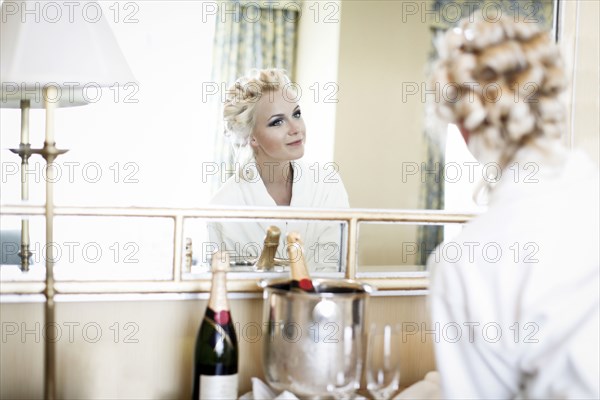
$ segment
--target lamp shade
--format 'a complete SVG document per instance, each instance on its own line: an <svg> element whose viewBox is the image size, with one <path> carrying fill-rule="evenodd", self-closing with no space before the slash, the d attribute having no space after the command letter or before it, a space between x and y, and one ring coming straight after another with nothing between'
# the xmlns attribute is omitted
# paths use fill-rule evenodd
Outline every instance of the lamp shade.
<svg viewBox="0 0 600 400"><path fill-rule="evenodd" d="M88 103L86 93L90 90L116 85L120 86L135 82L133 75L113 34L103 14L103 10L97 2L51 2L30 0L17 2L4 1L1 8L0 35L0 68L1 90L0 107L19 107L21 99L29 99L32 108L44 107L42 92L45 86L54 86L59 88L57 98L53 99L60 107L81 105Z"/></svg>

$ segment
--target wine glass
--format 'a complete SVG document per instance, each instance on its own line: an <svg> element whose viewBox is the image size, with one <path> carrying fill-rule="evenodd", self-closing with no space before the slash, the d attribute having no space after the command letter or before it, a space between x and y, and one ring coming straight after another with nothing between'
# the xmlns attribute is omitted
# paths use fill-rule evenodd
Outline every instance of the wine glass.
<svg viewBox="0 0 600 400"><path fill-rule="evenodd" d="M401 342L400 329L399 325L389 325L372 325L369 332L366 365L367 389L377 399L389 399L399 389L400 373L400 346Z"/></svg>

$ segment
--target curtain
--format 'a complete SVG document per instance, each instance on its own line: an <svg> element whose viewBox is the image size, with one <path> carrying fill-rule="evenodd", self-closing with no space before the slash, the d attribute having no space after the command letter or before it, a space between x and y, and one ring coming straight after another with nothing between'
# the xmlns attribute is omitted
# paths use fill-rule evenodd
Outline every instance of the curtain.
<svg viewBox="0 0 600 400"><path fill-rule="evenodd" d="M222 168L226 165L226 171L232 173L234 166L234 150L229 140L224 134L221 111L221 107L226 89L239 77L253 68L278 68L285 69L292 80L294 72L294 59L296 48L297 23L301 14L299 1L221 1L217 10L213 55L213 82L217 83L223 95L218 97L218 104L214 104L218 123L215 134L215 162ZM221 173L213 176L213 190L217 189L224 181Z"/></svg>
<svg viewBox="0 0 600 400"><path fill-rule="evenodd" d="M476 2L472 0L431 0L433 4L431 8L437 13L431 22L431 48L429 64L437 58L437 52L433 44L437 36L442 34L448 29L456 26L461 17L466 17L470 11L482 10L487 19L494 20L500 15L507 15L527 22L540 24L543 29L550 31L554 26L555 4L556 0L529 0L525 2L520 0L481 0ZM420 201L422 208L440 210L444 209L444 178L443 174L445 158L445 132L436 131L440 127L426 122L424 132L424 137L426 156L426 163L421 167L438 173L427 174L420 195ZM418 229L418 242L421 247L418 259L419 265L425 265L428 256L443 240L443 226L421 225ZM434 118L430 114L426 118Z"/></svg>

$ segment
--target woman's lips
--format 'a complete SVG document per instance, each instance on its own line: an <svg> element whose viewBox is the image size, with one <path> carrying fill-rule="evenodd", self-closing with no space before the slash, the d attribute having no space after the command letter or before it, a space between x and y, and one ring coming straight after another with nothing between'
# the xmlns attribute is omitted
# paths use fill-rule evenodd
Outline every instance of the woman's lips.
<svg viewBox="0 0 600 400"><path fill-rule="evenodd" d="M286 144L289 146L298 146L302 144L303 140L302 139Z"/></svg>

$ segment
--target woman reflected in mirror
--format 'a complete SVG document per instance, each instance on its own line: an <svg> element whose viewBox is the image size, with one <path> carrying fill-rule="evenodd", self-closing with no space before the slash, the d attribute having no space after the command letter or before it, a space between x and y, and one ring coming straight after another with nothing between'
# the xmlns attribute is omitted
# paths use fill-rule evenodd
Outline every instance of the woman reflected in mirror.
<svg viewBox="0 0 600 400"><path fill-rule="evenodd" d="M241 77L229 88L223 107L225 134L233 141L236 157L236 173L227 180L211 200L211 205L228 206L263 206L268 207L285 206L311 208L349 208L347 192L337 171L316 171L320 164L309 165L300 160L304 155L307 136L307 129L303 119L297 86L293 84L283 70L276 69L251 70L247 75ZM341 229L339 224L317 223L310 224L289 222L279 227L283 234L281 240L285 244L285 232L298 231L304 239L307 262L317 271L339 271ZM261 247L268 223L214 223L209 226L210 240L242 257L257 255L244 253L243 249L251 243ZM278 253L285 257L283 244Z"/></svg>

